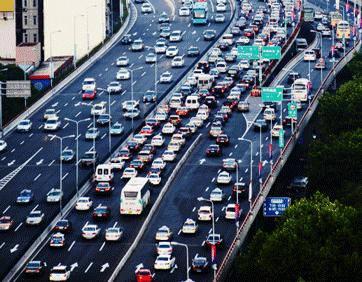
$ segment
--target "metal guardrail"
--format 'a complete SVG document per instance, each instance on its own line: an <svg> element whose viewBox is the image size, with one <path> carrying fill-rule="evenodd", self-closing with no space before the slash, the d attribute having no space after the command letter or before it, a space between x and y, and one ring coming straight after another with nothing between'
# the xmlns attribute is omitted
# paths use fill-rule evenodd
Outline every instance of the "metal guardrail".
<svg viewBox="0 0 362 282"><path fill-rule="evenodd" d="M318 89L307 110L302 117L294 132L286 144L276 162L273 164L271 173L266 178L260 191L255 199L252 206L241 225L221 265L213 282L222 281L226 269L228 269L230 261L229 260L235 256L246 236L254 220L254 216L258 213L263 204L265 197L269 192L276 178L282 169L286 160L287 160L293 150L297 140L312 116L316 109L320 98L324 95L324 90L328 88L335 76L352 58L355 52L361 48L361 39L355 42L354 47L349 50L344 57L341 58L328 73Z"/></svg>

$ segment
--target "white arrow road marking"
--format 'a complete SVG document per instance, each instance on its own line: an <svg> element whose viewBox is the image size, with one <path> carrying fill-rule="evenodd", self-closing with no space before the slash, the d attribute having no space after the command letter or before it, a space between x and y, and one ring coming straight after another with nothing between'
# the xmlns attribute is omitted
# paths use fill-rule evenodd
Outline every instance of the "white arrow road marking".
<svg viewBox="0 0 362 282"><path fill-rule="evenodd" d="M71 273L77 266L78 268L78 263L76 262L71 265L70 269Z"/></svg>
<svg viewBox="0 0 362 282"><path fill-rule="evenodd" d="M37 162L36 163L37 167L38 166L42 164L44 160L45 159L41 159Z"/></svg>
<svg viewBox="0 0 362 282"><path fill-rule="evenodd" d="M11 250L10 248L10 253L13 253L17 251L19 246L19 244L16 244Z"/></svg>
<svg viewBox="0 0 362 282"><path fill-rule="evenodd" d="M110 267L109 263L108 262L104 264L101 266L100 272L104 272L106 269Z"/></svg>
<svg viewBox="0 0 362 282"><path fill-rule="evenodd" d="M172 268L170 272L172 274L178 267L176 263L173 268Z"/></svg>
<svg viewBox="0 0 362 282"><path fill-rule="evenodd" d="M15 160L13 160L6 165L10 166L13 165L15 162Z"/></svg>
<svg viewBox="0 0 362 282"><path fill-rule="evenodd" d="M57 107L58 103L59 102L57 102L53 104L52 107Z"/></svg>
<svg viewBox="0 0 362 282"><path fill-rule="evenodd" d="M206 159L202 158L204 159L202 159L199 161L200 163L201 166L205 161L206 163Z"/></svg>
<svg viewBox="0 0 362 282"><path fill-rule="evenodd" d="M91 262L88 266L84 272L85 273L87 273L92 266L93 264L93 262Z"/></svg>

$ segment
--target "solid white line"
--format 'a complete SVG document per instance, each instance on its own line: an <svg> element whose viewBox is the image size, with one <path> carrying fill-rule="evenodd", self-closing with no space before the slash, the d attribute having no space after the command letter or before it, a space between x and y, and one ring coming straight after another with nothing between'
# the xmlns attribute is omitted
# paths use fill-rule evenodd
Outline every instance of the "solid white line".
<svg viewBox="0 0 362 282"><path fill-rule="evenodd" d="M99 251L102 251L106 243L107 242L103 242L103 243L99 249Z"/></svg>
<svg viewBox="0 0 362 282"><path fill-rule="evenodd" d="M92 267L93 263L92 261L88 266L84 272L85 273L87 273L90 268Z"/></svg>
<svg viewBox="0 0 362 282"><path fill-rule="evenodd" d="M21 222L16 228L14 231L17 232L19 228L23 225L23 222Z"/></svg>
<svg viewBox="0 0 362 282"><path fill-rule="evenodd" d="M70 252L74 245L76 241L74 240L68 249L68 252Z"/></svg>
<svg viewBox="0 0 362 282"><path fill-rule="evenodd" d="M38 180L41 175L41 173L39 173L33 180L34 182Z"/></svg>
<svg viewBox="0 0 362 282"><path fill-rule="evenodd" d="M9 205L2 213L4 214L10 209L11 205Z"/></svg>

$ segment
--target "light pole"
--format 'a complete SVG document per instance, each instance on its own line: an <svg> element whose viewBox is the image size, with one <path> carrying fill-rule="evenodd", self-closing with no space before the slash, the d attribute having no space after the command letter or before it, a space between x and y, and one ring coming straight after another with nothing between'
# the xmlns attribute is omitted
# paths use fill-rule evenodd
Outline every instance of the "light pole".
<svg viewBox="0 0 362 282"><path fill-rule="evenodd" d="M94 111L92 115L93 117L93 129L95 130L96 128L95 113ZM95 138L93 138L93 150L96 154L95 139ZM90 104L86 103L81 103L81 104L89 107L93 107L93 104L89 103ZM93 162L93 169L95 172L95 162Z"/></svg>
<svg viewBox="0 0 362 282"><path fill-rule="evenodd" d="M109 114L108 131L108 141L109 153L111 153L111 92L106 89L101 88L97 88L97 90L102 91L104 91L108 93L108 110Z"/></svg>
<svg viewBox="0 0 362 282"><path fill-rule="evenodd" d="M156 103L158 98L157 93L157 79L158 67L157 62L158 64L158 59L155 47L149 46L146 47L149 49L153 49L154 51L155 56L156 58L155 62L154 77L154 90L156 97Z"/></svg>
<svg viewBox="0 0 362 282"><path fill-rule="evenodd" d="M322 32L320 31L314 30L310 30L310 32L314 33L318 33L320 37L320 49L321 59L323 59L323 39ZM320 68L320 81L322 85L323 77L323 70L324 69ZM310 80L310 77L309 78Z"/></svg>
<svg viewBox="0 0 362 282"><path fill-rule="evenodd" d="M51 87L53 87L53 80L54 76L53 65L52 46L52 35L56 33L60 33L61 31L62 30L57 30L50 33L50 46L49 44L50 50L50 75L51 83Z"/></svg>
<svg viewBox="0 0 362 282"><path fill-rule="evenodd" d="M79 164L79 123L88 121L91 119L89 118L83 119L78 121L68 118L63 119L65 120L74 123L76 126L76 164L76 194L78 199L79 193L79 166L78 168Z"/></svg>
<svg viewBox="0 0 362 282"><path fill-rule="evenodd" d="M253 148L252 150L253 145L253 141L248 139L243 138L239 139L243 141L249 142L250 146L250 166L249 171L250 169L250 174L249 178L250 178L249 187L249 191L248 200L250 205L250 209L251 211L252 204L251 199L252 201L252 197L253 173L253 169L252 171L253 165L252 166L253 158Z"/></svg>
<svg viewBox="0 0 362 282"><path fill-rule="evenodd" d="M89 25L88 21L89 15L88 15L89 13L88 12L90 8L98 7L96 6L98 5L93 5L86 8L86 26L87 42L87 54L89 58L90 49L89 36L90 38L89 31Z"/></svg>
<svg viewBox="0 0 362 282"><path fill-rule="evenodd" d="M60 142L60 164L59 179L59 183L60 187L61 195L59 203L60 207L60 213L62 217L63 215L62 205L63 189L62 184L63 178L62 173L63 175L62 160L61 154L62 156L63 139L73 138L76 136L74 135L70 135L62 137L55 135L49 134L48 137L58 139Z"/></svg>
<svg viewBox="0 0 362 282"><path fill-rule="evenodd" d="M139 67L134 69L129 69L129 70L131 74L131 99L133 102L134 98L134 89L133 84L134 86L133 79L133 72L139 70L143 69L143 67ZM134 125L134 118L132 114L131 117L131 125L132 131L133 133Z"/></svg>
<svg viewBox="0 0 362 282"><path fill-rule="evenodd" d="M190 269L189 264L189 250L187 245L185 244L173 241L172 240L171 245L180 246L182 246L186 248L186 274L187 280L185 281L190 281L189 272Z"/></svg>
<svg viewBox="0 0 362 282"><path fill-rule="evenodd" d="M76 22L77 18L82 17L84 17L84 15L82 14L78 15L74 15L73 18L73 27L74 43L73 58L73 62L74 68L76 68L77 58L77 52L76 35Z"/></svg>
<svg viewBox="0 0 362 282"><path fill-rule="evenodd" d="M3 90L2 85L4 85L4 89L6 89L6 82L4 82L0 81L0 139L3 138L3 132L2 115L2 95L3 97L2 90ZM3 72L9 70L6 68L2 69L1 68L0 72Z"/></svg>

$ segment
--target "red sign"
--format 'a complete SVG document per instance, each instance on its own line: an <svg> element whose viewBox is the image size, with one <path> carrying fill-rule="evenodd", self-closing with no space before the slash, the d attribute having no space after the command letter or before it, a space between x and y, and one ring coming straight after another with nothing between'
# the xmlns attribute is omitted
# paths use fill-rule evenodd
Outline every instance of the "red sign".
<svg viewBox="0 0 362 282"><path fill-rule="evenodd" d="M211 244L211 260L213 263L216 257L216 245L215 244Z"/></svg>
<svg viewBox="0 0 362 282"><path fill-rule="evenodd" d="M239 204L235 204L235 216L237 221L239 217L240 208L240 205Z"/></svg>

